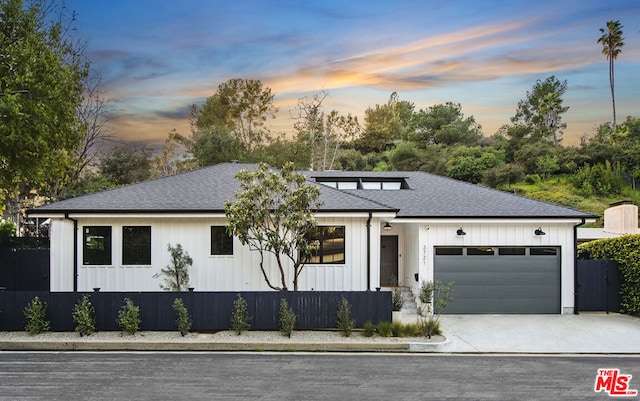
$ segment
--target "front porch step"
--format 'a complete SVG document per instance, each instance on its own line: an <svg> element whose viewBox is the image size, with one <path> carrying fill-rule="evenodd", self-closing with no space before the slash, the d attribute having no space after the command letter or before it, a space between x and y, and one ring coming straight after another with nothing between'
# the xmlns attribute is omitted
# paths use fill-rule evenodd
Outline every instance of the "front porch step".
<svg viewBox="0 0 640 401"><path fill-rule="evenodd" d="M403 307L400 311L406 314L417 314L418 310L415 296L412 292L410 287L398 287L401 289L402 297L404 302Z"/></svg>

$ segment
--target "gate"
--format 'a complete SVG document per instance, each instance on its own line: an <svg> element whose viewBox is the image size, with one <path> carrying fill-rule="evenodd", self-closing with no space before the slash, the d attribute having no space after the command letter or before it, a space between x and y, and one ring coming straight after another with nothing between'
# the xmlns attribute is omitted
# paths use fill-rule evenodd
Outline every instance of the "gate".
<svg viewBox="0 0 640 401"><path fill-rule="evenodd" d="M620 280L618 267L616 261L604 260L578 260L577 272L578 294L578 300L577 311L597 311L616 312L620 312Z"/></svg>
<svg viewBox="0 0 640 401"><path fill-rule="evenodd" d="M49 264L50 262L49 249L32 249L10 248L0 247L0 288L10 291L49 291L50 287L49 274Z"/></svg>

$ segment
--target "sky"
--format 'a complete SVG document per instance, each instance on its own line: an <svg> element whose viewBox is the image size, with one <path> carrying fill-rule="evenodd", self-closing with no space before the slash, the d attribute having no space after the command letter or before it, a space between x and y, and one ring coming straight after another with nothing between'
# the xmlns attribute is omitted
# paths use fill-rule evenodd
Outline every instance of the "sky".
<svg viewBox="0 0 640 401"><path fill-rule="evenodd" d="M535 83L552 75L569 85L563 101L570 109L562 118L567 125L563 145L577 145L580 135L593 134L595 127L612 119L608 63L597 40L608 20L621 20L625 45L615 64L616 109L619 123L629 116L640 117L640 0L505 0L499 1L365 0L340 1L194 0L169 1L149 0L65 0L66 6L77 13L76 26L80 35L87 40L87 56L102 79L104 94L111 104L107 129L119 142L159 146L172 129L189 135L189 110L214 94L219 84L233 78L258 79L274 93L279 116L268 124L273 133L292 134L294 108L298 99L326 91L329 95L323 104L327 112L334 109L343 114L352 113L363 123L365 109L387 102L392 92L397 92L399 99L413 102L416 110L447 102L460 103L465 117L473 116L486 136L491 136L515 114L518 101L524 99Z"/></svg>

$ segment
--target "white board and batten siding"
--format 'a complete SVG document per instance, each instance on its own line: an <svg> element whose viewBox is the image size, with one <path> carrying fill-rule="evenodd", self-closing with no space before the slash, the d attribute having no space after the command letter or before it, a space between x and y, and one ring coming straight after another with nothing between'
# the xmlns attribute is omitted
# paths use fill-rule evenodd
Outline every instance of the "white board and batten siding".
<svg viewBox="0 0 640 401"><path fill-rule="evenodd" d="M229 256L211 256L211 226L224 225L226 221L224 217L183 217L167 218L95 217L83 218L77 215L78 229L76 234L78 247L77 262L78 275L77 284L78 291L84 292L99 288L103 291L160 291L163 280L160 270L170 264L170 255L167 249L168 244L181 244L183 248L194 259L190 271L190 285L197 291L269 291L259 267L259 253L241 245L240 241L234 237L234 254ZM306 265L299 278L299 290L366 290L367 226L367 217L325 217L317 216L318 225L345 226L345 264ZM62 235L52 235L51 254L51 291L73 291L74 284L73 279L73 221L54 217L51 228L53 233L58 231ZM83 226L111 226L112 244L112 264L107 266L82 265ZM151 226L151 265L126 266L122 264L122 226ZM265 267L274 284L280 286L279 271L274 258L269 255L265 258ZM372 252L371 262L371 283L377 283L379 274L379 263L377 250ZM379 245L380 219L375 217L371 224L372 248ZM291 286L291 277L287 276L287 281Z"/></svg>

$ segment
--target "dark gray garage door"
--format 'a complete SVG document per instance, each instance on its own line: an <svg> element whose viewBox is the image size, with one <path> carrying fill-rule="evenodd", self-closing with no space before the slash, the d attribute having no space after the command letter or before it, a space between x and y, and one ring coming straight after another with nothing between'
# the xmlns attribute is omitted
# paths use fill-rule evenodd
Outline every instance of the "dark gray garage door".
<svg viewBox="0 0 640 401"><path fill-rule="evenodd" d="M561 282L560 271L560 248L552 247L435 247L435 279L445 283L454 282L452 294L453 299L443 313L464 314L492 313L555 314L561 312L560 305Z"/></svg>

